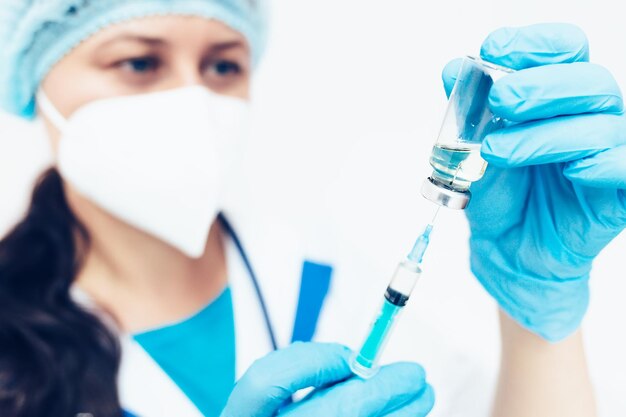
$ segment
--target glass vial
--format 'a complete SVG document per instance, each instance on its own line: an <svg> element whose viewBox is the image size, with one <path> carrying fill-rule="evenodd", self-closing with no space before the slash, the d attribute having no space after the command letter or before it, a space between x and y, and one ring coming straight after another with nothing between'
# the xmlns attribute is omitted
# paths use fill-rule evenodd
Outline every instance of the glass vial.
<svg viewBox="0 0 626 417"><path fill-rule="evenodd" d="M450 95L447 108L440 132L432 151L430 161L433 171L422 187L422 194L428 199L440 205L456 209L464 209L469 202L471 195L469 189L472 183L480 179L484 174L487 164L480 155L481 142L487 134L504 126L504 120L495 117L489 108L488 102L489 92L494 82L514 70L495 65L477 58L468 56L463 59L454 87Z"/></svg>

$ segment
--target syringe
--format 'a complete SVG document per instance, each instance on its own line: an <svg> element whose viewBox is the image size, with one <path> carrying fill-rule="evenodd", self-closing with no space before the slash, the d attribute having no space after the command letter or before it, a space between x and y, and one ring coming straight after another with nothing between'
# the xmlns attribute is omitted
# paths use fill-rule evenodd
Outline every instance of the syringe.
<svg viewBox="0 0 626 417"><path fill-rule="evenodd" d="M399 263L385 292L383 303L380 311L372 325L370 331L361 348L351 362L351 370L357 375L363 378L368 378L374 375L378 369L377 364L399 314L408 300L421 274L421 263L425 252L428 246L434 221L438 213L438 209L433 219L416 241L407 258Z"/></svg>

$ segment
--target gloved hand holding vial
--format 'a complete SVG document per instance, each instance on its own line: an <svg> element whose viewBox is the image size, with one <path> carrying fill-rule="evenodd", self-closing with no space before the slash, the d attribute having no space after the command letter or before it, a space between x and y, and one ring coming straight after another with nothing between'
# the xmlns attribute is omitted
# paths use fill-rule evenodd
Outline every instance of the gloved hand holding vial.
<svg viewBox="0 0 626 417"><path fill-rule="evenodd" d="M489 92L493 83L501 77L514 71L476 58L468 56L463 59L454 88L449 98L448 106L438 138L433 148L430 160L433 171L422 187L422 193L425 198L438 205L454 209L464 209L469 203L471 196L469 189L472 183L480 179L484 174L487 164L480 154L481 143L486 135L504 126L505 121L494 116L488 105ZM351 368L354 373L367 379L376 373L379 359L400 313L407 302L422 272L421 263L429 242L430 236L439 208L433 218L417 241L406 259L400 262L386 290L382 306L361 348L352 360Z"/></svg>

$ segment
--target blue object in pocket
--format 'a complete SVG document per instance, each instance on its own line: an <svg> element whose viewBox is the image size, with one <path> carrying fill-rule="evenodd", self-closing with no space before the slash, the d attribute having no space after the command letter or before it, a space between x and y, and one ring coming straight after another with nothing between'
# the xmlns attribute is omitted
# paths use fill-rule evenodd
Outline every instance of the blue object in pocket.
<svg viewBox="0 0 626 417"><path fill-rule="evenodd" d="M333 270L332 266L308 261L304 261L302 270L301 283L295 321L292 336L292 342L299 341L307 342L312 340L315 332L323 304L328 293Z"/></svg>

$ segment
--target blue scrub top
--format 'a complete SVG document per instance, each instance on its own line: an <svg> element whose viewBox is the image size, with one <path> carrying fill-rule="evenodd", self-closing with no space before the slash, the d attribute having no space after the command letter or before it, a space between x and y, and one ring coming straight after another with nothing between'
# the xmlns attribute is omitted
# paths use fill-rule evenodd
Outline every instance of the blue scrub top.
<svg viewBox="0 0 626 417"><path fill-rule="evenodd" d="M228 287L218 298L191 317L178 323L134 335L133 337L167 374L206 417L219 416L225 405L235 383L235 330L232 297L231 291ZM333 270L330 265L305 260L302 265L299 296L291 341L311 341L315 333L321 311L329 291ZM127 413L127 417L135 417L131 414Z"/></svg>
<svg viewBox="0 0 626 417"><path fill-rule="evenodd" d="M133 337L158 364L205 416L219 416L226 403L235 383L235 335L234 318L231 292L228 287L217 299L192 316L175 324L133 335Z"/></svg>

